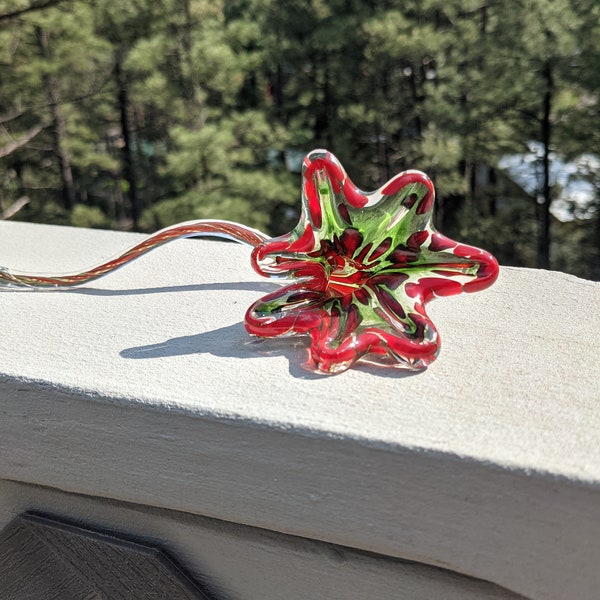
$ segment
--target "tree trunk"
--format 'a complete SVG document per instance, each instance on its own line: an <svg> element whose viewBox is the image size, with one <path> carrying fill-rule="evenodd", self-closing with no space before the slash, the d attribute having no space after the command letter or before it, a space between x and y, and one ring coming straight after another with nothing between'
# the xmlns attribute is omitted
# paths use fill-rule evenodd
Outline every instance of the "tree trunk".
<svg viewBox="0 0 600 600"><path fill-rule="evenodd" d="M330 116L331 110L331 102L330 75L327 55L323 54L316 59L313 65L315 90L322 90L321 100L317 91L315 91L315 115L313 129L314 139L323 146L328 148L332 147L331 126L331 120ZM319 82L319 69L322 65L322 78Z"/></svg>
<svg viewBox="0 0 600 600"><path fill-rule="evenodd" d="M184 0L184 5L185 23L182 30L182 43L185 61L188 73L184 88L187 93L186 99L189 105L189 110L191 115L196 115L195 119L199 119L198 125L202 125L206 119L205 111L202 107L203 102L200 94L201 88L200 78L198 74L198 70L194 68L193 47L193 32L197 25L194 20L192 13L191 0Z"/></svg>
<svg viewBox="0 0 600 600"><path fill-rule="evenodd" d="M413 102L414 114L414 123L416 132L416 136L419 141L422 141L423 131L423 124L420 115L419 105L422 104L425 98L422 94L419 94L417 87L417 82L415 70L411 68L411 72L408 78L408 82Z"/></svg>
<svg viewBox="0 0 600 600"><path fill-rule="evenodd" d="M128 193L131 210L132 226L134 230L138 230L139 226L140 206L138 191L138 185L131 141L131 127L129 113L129 101L127 76L122 67L122 58L118 52L116 57L114 70L118 88L118 102L123 140L122 156L123 160L123 176L128 185Z"/></svg>
<svg viewBox="0 0 600 600"><path fill-rule="evenodd" d="M545 81L545 91L543 101L543 112L541 122L541 139L543 147L542 168L542 203L538 205L538 254L537 259L538 267L544 269L550 269L550 206L551 202L550 169L550 158L549 160L551 137L551 115L553 88L552 68L548 61L544 64L542 75Z"/></svg>
<svg viewBox="0 0 600 600"><path fill-rule="evenodd" d="M476 221L477 207L477 180L476 175L477 163L473 160L469 160L465 162L464 170L464 174L466 182L465 209L463 217L469 228L473 227Z"/></svg>
<svg viewBox="0 0 600 600"><path fill-rule="evenodd" d="M53 75L44 75L43 80L50 110L53 125L52 129L54 153L59 163L64 208L71 211L76 201L76 195L72 168L69 154L65 146L65 141L67 137L66 120L60 106L60 91L58 79ZM51 56L47 31L37 25L36 30L37 39L41 54L44 59L49 60Z"/></svg>

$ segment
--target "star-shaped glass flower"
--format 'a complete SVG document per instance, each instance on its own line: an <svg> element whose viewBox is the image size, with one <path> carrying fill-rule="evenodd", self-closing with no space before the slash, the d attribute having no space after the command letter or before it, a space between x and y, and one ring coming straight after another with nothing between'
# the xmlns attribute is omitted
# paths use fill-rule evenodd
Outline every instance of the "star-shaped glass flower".
<svg viewBox="0 0 600 600"><path fill-rule="evenodd" d="M431 181L424 173L412 170L401 173L373 193L362 192L354 185L337 159L326 150L314 150L303 162L302 211L299 223L291 233L265 241L255 247L251 258L254 268L263 276L290 278L291 282L253 304L246 313L246 328L250 334L265 337L310 334L310 359L317 371L336 374L347 369L359 360L414 370L424 368L436 358L440 345L437 330L425 311L425 304L435 297L482 290L494 282L498 274L498 262L488 252L453 241L437 232L431 222L435 193Z"/></svg>

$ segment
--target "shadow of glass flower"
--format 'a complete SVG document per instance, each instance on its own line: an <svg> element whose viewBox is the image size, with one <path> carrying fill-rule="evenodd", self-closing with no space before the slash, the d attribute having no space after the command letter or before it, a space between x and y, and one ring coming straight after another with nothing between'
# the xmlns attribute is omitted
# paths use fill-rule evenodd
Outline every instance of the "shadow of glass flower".
<svg viewBox="0 0 600 600"><path fill-rule="evenodd" d="M307 334L311 336L310 357L317 370L327 373L343 372L358 360L411 369L422 369L434 360L439 350L439 336L425 309L425 304L434 297L481 290L492 284L499 273L495 258L485 251L458 243L438 233L432 223L434 188L428 177L419 171L405 171L374 192L364 193L353 184L337 159L326 150L315 150L307 156L303 165L302 214L299 223L291 233L260 243L252 254L253 267L264 276L292 279L290 284L264 297L249 308L246 315L246 328L251 334L267 337Z"/></svg>

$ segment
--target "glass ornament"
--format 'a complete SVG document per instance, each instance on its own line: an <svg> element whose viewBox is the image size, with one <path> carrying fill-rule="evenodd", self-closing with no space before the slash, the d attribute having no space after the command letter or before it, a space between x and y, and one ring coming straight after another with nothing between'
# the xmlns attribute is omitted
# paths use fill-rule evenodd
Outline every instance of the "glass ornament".
<svg viewBox="0 0 600 600"><path fill-rule="evenodd" d="M424 308L432 298L482 290L493 284L498 275L498 262L486 251L454 241L436 231L431 220L435 193L431 180L422 172L413 170L400 173L376 191L364 193L354 185L337 159L327 150L314 150L305 157L302 173L302 210L299 224L289 233L275 238L237 223L213 220L192 221L168 227L152 235L114 259L81 273L50 277L18 273L0 267L0 284L36 287L65 287L81 285L109 273L168 241L193 236L220 236L253 246L251 264L260 275L289 282L249 306L245 318L246 329L252 335L266 337L310 335L310 364L322 373L340 373L360 360L382 366L416 370L425 368L438 356L440 345L439 334Z"/></svg>

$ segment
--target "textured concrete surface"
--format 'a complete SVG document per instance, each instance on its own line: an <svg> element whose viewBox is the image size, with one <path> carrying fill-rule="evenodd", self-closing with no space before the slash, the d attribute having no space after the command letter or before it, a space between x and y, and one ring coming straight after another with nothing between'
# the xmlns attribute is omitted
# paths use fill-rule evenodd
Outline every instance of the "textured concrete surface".
<svg viewBox="0 0 600 600"><path fill-rule="evenodd" d="M437 300L428 307L442 337L442 353L428 370L418 374L361 367L333 377L314 375L302 367L307 347L300 341L250 339L241 324L247 305L276 286L252 272L247 247L215 241L186 240L170 244L84 288L67 291L4 290L0 292L0 409L4 409L0 448L6 455L0 476L213 516L435 564L493 581L525 595L544 598L587 597L600 585L600 376L600 285L555 272L503 268L497 284L481 293ZM81 270L118 253L140 239L139 235L0 222L0 264L18 270L53 274ZM86 439L93 447L85 457Z"/></svg>
<svg viewBox="0 0 600 600"><path fill-rule="evenodd" d="M13 518L27 510L46 513L81 526L119 533L127 532L128 538L162 548L216 600L390 600L523 600L523 598L487 582L460 575L444 569L402 560L386 558L338 546L187 514L65 493L52 489L0 480L0 532ZM0 597L6 600L19 600L25 596L5 596L0 586ZM165 593L161 598L171 600L175 597ZM110 599L129 596L104 596ZM68 600L71 596L56 596ZM0 563L0 569L9 567Z"/></svg>

